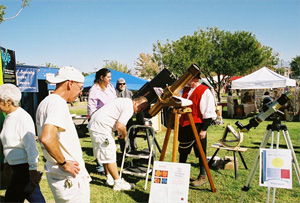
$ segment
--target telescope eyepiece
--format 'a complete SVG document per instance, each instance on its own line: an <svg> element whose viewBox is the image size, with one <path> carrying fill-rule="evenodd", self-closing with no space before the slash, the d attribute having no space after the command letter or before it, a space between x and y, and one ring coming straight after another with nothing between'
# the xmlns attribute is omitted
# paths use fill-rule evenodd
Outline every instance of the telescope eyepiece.
<svg viewBox="0 0 300 203"><path fill-rule="evenodd" d="M244 127L243 124L241 124L238 120L237 122L236 120L235 124L241 131Z"/></svg>

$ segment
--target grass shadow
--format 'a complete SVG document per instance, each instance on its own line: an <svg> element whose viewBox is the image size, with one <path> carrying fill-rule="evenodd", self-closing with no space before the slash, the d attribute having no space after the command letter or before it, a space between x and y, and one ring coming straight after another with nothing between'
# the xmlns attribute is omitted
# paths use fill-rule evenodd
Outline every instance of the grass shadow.
<svg viewBox="0 0 300 203"><path fill-rule="evenodd" d="M83 151L89 156L93 156L93 149L90 147L82 147L82 151Z"/></svg>
<svg viewBox="0 0 300 203"><path fill-rule="evenodd" d="M125 191L123 192L125 193L131 197L136 201L134 202L148 202L149 196L149 195L146 191L142 190L141 190L133 189L135 190Z"/></svg>

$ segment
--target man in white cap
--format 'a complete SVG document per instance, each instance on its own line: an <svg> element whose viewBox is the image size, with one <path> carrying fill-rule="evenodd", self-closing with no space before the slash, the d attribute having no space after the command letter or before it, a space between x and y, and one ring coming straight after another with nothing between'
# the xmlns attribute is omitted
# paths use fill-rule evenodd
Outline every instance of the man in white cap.
<svg viewBox="0 0 300 203"><path fill-rule="evenodd" d="M82 151L77 132L69 112L67 102L73 102L80 95L83 88L84 76L75 68L68 66L61 68L55 77L47 78L47 82L56 84L56 88L54 92L43 100L39 105L36 114L36 120L37 130L43 153L46 159L45 168L47 179L55 200L55 202L90 202L90 190L89 183L91 179L85 167L84 161L82 157Z"/></svg>

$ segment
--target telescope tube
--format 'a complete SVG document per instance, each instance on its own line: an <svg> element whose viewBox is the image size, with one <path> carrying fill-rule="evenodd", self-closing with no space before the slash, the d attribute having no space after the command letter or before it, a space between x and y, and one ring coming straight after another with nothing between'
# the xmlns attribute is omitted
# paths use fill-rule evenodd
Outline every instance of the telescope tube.
<svg viewBox="0 0 300 203"><path fill-rule="evenodd" d="M201 70L196 64L192 64L188 69L177 81L173 83L173 85L164 89L164 92L161 97L158 98L158 100L149 111L149 113L152 117L156 115L163 107L168 105L168 101L170 100L173 95L179 95L180 92L190 80L194 78Z"/></svg>

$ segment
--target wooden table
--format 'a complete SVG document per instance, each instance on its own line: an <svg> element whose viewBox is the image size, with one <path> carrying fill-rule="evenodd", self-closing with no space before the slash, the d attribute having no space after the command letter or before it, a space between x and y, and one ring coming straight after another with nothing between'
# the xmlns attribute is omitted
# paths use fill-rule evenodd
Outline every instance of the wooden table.
<svg viewBox="0 0 300 203"><path fill-rule="evenodd" d="M241 153L241 152L245 152L247 149L248 148L243 148L239 147L232 149L234 148L229 148L225 147L219 143L216 143L210 146L213 148L215 148L217 149L213 155L208 163L209 167L213 164L213 160L214 158L217 154L220 149L227 150L227 151L231 151L233 152L234 160L234 167L235 175L235 179L237 179L237 173L236 156L236 152L238 152L242 161L243 164L246 170L248 170L247 166L245 162Z"/></svg>

